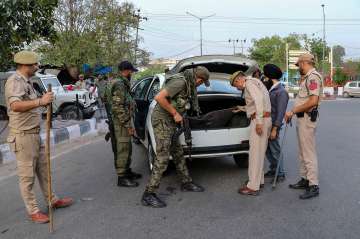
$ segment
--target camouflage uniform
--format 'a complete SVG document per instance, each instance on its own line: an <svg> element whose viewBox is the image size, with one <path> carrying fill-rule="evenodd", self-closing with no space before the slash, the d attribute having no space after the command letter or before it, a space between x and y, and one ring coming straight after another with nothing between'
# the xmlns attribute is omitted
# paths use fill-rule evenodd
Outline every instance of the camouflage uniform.
<svg viewBox="0 0 360 239"><path fill-rule="evenodd" d="M135 108L135 103L130 92L130 84L129 80L125 78L120 76L119 78L116 78L109 82L105 95L106 101L106 106L109 120L111 119L113 127L112 138L112 143L114 154L115 168L117 173L120 177L124 176L129 169L130 168L132 151L131 137L128 132L128 128L131 128L131 121L132 113Z"/></svg>
<svg viewBox="0 0 360 239"><path fill-rule="evenodd" d="M168 165L170 154L171 154L175 163L177 172L183 183L192 182L188 169L186 165L186 161L183 156L183 149L179 142L175 145L171 145L171 140L176 128L176 124L172 116L157 103L152 115L152 126L153 126L156 144L156 157L150 180L146 188L146 192L153 193L159 186L162 175ZM194 86L195 88L194 78L183 76L190 72L186 72L183 74L177 74L169 77L166 82L164 88L169 94L171 103L180 115L186 112L185 107L191 95L195 97L196 99L193 98L193 103L197 99L194 94Z"/></svg>

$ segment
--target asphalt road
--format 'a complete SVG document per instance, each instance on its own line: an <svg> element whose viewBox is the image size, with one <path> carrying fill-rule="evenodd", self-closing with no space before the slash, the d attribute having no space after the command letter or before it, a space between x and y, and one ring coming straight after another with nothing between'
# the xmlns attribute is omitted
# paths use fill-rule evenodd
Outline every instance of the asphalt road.
<svg viewBox="0 0 360 239"><path fill-rule="evenodd" d="M305 201L298 200L298 196L300 192L288 189L288 184L298 179L297 146L294 127L289 129L287 139L285 152L286 158L287 180L279 185L274 192L268 182L259 197L248 197L239 195L236 190L247 177L246 170L237 168L230 157L224 158L195 160L190 165L192 174L195 181L206 187L206 193L184 193L179 190L179 183L174 172L164 178L160 189L161 197L168 203L168 207L163 209L148 208L141 206L140 199L148 178L148 172L144 148L135 145L133 169L144 174L140 187L133 189L119 188L114 185L116 181L110 147L100 138L68 153L63 153L54 160L54 185L58 195L71 195L77 202L70 208L55 211L55 234L49 235L47 225L37 225L26 220L26 214L19 193L16 176L0 178L0 239L29 238L92 238L96 239L115 238L157 238L267 238L360 238L360 157L360 122L360 99L351 100L324 102L321 107L318 131L318 147L320 174L320 197ZM39 192L39 201L44 205Z"/></svg>

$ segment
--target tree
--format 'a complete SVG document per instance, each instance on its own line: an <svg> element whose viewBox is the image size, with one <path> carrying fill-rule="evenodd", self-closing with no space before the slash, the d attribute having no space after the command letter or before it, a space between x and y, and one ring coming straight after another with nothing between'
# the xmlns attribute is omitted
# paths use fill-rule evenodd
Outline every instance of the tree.
<svg viewBox="0 0 360 239"><path fill-rule="evenodd" d="M316 63L316 67L324 72L327 72L329 67L328 58L330 50L330 47L326 45L325 48L325 61L324 63L325 69L322 69L323 58L323 45L324 47L323 40L320 38L309 38L305 35L304 39L305 45L304 43L304 48L313 54L315 58Z"/></svg>
<svg viewBox="0 0 360 239"><path fill-rule="evenodd" d="M28 44L35 40L46 40L53 41L56 36L54 25L54 12L59 0L2 0L0 3L0 43L1 41L0 50L1 59L0 66L0 70L7 70L12 64L12 58L14 53L24 48Z"/></svg>
<svg viewBox="0 0 360 239"><path fill-rule="evenodd" d="M126 2L120 3L114 0L60 0L59 6L56 11L56 28L58 31L58 41L48 44L44 44L40 51L43 53L44 62L60 65L64 63L69 64L74 64L79 66L85 63L93 65L116 65L121 60L126 59L133 61L134 57L135 37L135 30L137 26L137 19L134 14L135 8L133 4ZM138 60L144 64L148 63L149 53L142 49L138 49Z"/></svg>
<svg viewBox="0 0 360 239"><path fill-rule="evenodd" d="M343 64L343 58L345 55L345 48L339 45L335 45L337 46L333 46L333 62L334 66L342 66Z"/></svg>
<svg viewBox="0 0 360 239"><path fill-rule="evenodd" d="M342 69L338 68L335 71L335 73L333 77L334 82L338 85L344 85L347 79L347 77L345 73L344 73Z"/></svg>
<svg viewBox="0 0 360 239"><path fill-rule="evenodd" d="M266 64L270 63L278 65L280 68L285 69L286 67L286 44L288 44L290 49L300 49L301 47L300 41L303 35L294 34L290 34L289 36L282 38L276 35L274 36L261 38L257 40L255 38L253 41L253 46L250 50L250 57L258 62L261 67Z"/></svg>

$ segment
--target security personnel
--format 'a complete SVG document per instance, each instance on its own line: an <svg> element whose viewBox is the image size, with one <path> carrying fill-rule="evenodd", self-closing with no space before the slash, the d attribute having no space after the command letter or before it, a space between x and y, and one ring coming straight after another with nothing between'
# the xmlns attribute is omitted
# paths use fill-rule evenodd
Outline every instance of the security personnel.
<svg viewBox="0 0 360 239"><path fill-rule="evenodd" d="M299 148L300 174L301 178L297 183L289 185L290 188L295 189L306 189L304 194L300 195L300 199L308 199L319 195L318 164L316 148L315 134L316 130L318 113L318 108L323 92L323 80L320 74L316 70L314 56L308 53L300 55L296 64L299 68L300 75L303 76L300 83L300 89L295 101L293 109L285 114L285 119L288 123L295 114L297 117L297 133Z"/></svg>
<svg viewBox="0 0 360 239"><path fill-rule="evenodd" d="M272 124L271 119L271 105L268 92L265 86L259 79L252 77L247 77L243 72L239 71L233 74L230 78L230 84L240 90L244 90L245 96L247 117L251 118L250 129L250 138L249 142L250 146L249 155L249 165L248 172L249 180L244 186L239 189L238 193L245 195L251 195L255 196L259 194L260 185L264 184L264 172L263 170L265 154Z"/></svg>
<svg viewBox="0 0 360 239"><path fill-rule="evenodd" d="M204 83L209 86L209 71L204 67L199 66L195 69L193 74L193 70L187 70L183 73L176 74L172 76L167 77L165 85L155 98L158 104L155 107L152 116L152 124L154 131L156 146L156 156L151 176L142 198L142 205L159 208L166 207L166 203L157 197L155 190L159 187L161 178L168 165L170 154L171 154L175 163L177 172L182 180L181 191L203 192L204 188L192 182L183 154L183 150L179 142L175 145L171 145L171 139L175 131L177 124L181 124L183 120L182 114L189 110L194 110L192 102L196 96L194 93L196 87Z"/></svg>
<svg viewBox="0 0 360 239"><path fill-rule="evenodd" d="M5 85L5 96L8 110L9 120L9 133L7 141L9 143L11 150L15 153L17 162L17 172L19 179L20 191L30 218L33 222L40 223L45 223L49 222L49 216L41 212L36 199L34 191L35 176L37 176L43 194L47 199L49 194L48 185L47 163L45 158L44 149L40 142L40 128L41 112L40 108L47 105L52 102L54 97L52 92L45 93L41 98L38 98L34 89L29 79L33 76L38 69L38 57L34 52L28 51L20 51L14 55L14 61L16 64L16 72L9 77ZM70 206L74 200L67 197L60 200L52 191L52 207L59 208Z"/></svg>
<svg viewBox="0 0 360 239"><path fill-rule="evenodd" d="M119 72L119 76L111 80L111 81L108 85L106 95L107 100L106 101L109 115L108 116L111 120L113 126L113 130L112 134L115 138L112 138L113 145L115 169L118 176L117 185L121 187L136 187L140 184L133 180L140 179L143 175L133 172L130 167L132 154L132 147L131 136L133 136L135 131L132 125L132 116L136 106L131 94L130 83L132 73L138 71L129 61L123 61L118 65Z"/></svg>

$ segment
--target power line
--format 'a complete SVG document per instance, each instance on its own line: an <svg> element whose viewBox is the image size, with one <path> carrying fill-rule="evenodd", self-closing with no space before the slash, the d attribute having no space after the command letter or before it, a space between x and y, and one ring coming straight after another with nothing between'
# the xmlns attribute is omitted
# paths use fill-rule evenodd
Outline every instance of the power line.
<svg viewBox="0 0 360 239"><path fill-rule="evenodd" d="M193 47L181 52L174 55L168 56L163 58L174 58L180 56L193 50L199 47L199 44L197 44L197 45Z"/></svg>

